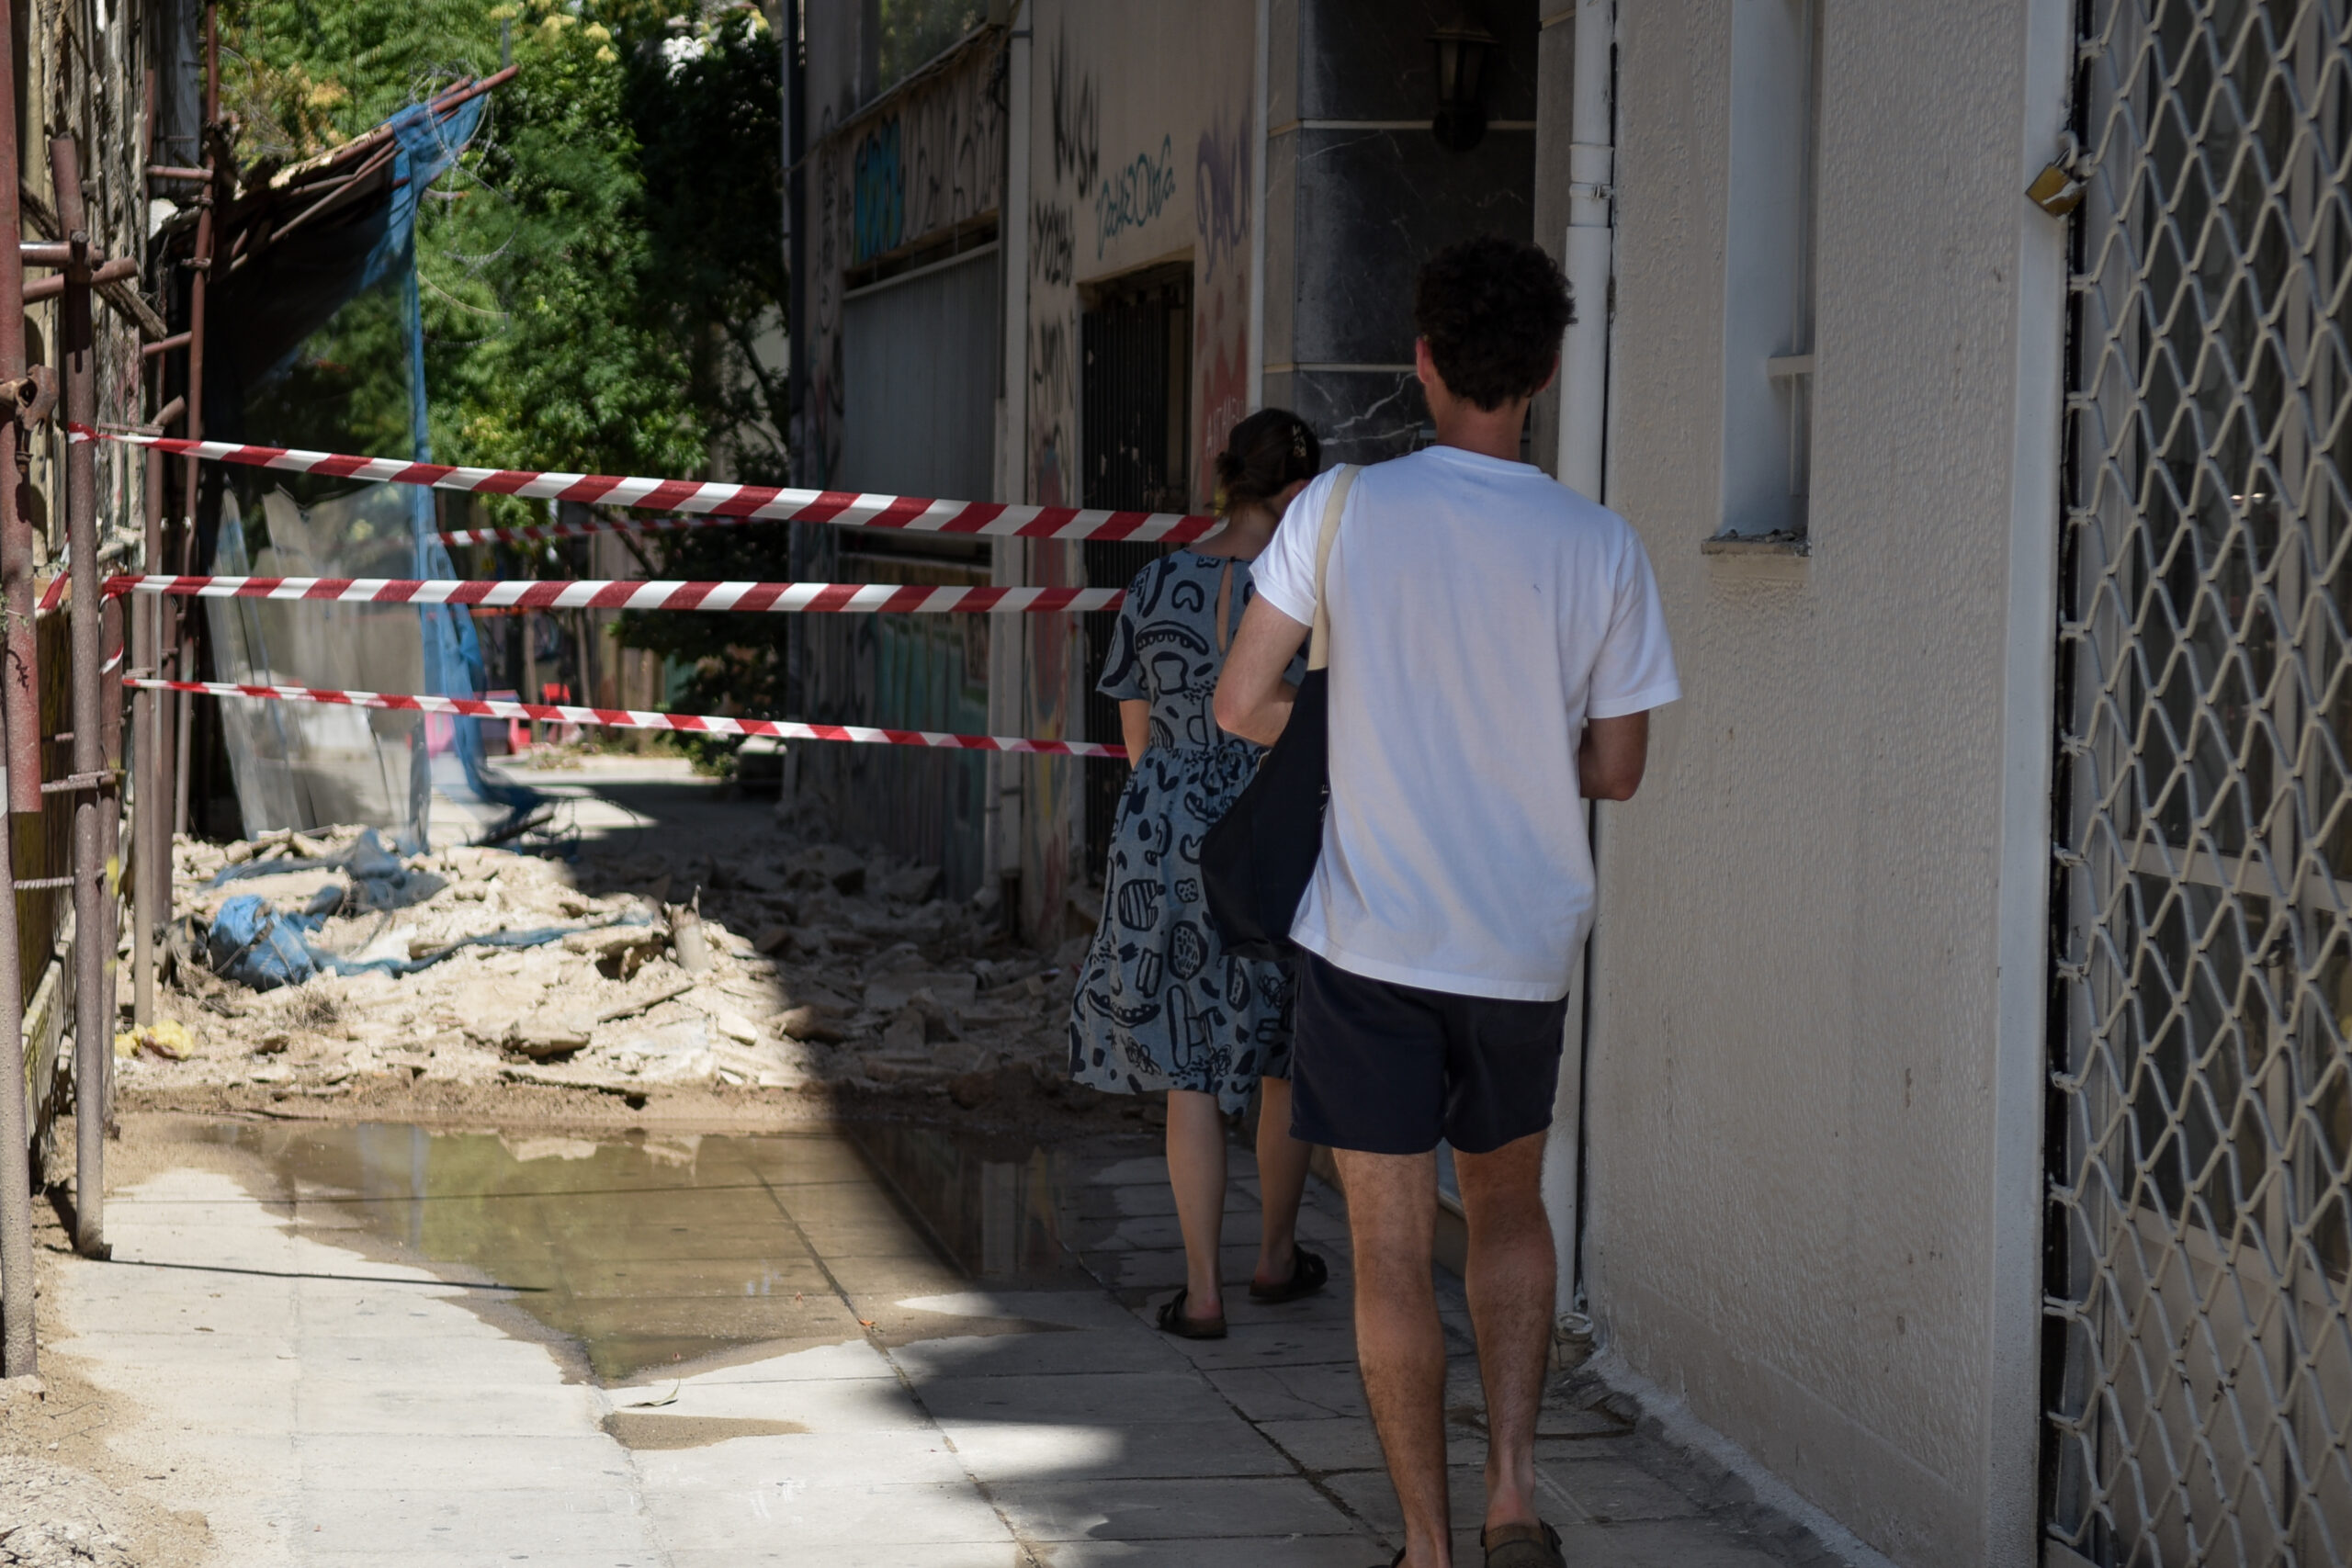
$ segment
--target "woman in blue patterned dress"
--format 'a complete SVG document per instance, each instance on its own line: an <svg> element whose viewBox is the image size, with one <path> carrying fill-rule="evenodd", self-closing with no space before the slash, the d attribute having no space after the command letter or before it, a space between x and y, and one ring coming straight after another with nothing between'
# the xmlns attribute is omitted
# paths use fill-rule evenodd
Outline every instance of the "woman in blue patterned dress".
<svg viewBox="0 0 2352 1568"><path fill-rule="evenodd" d="M1295 1242L1295 1224L1310 1149L1288 1135L1291 983L1286 965L1227 956L1206 908L1198 865L1199 842L1253 773L1261 749L1218 730L1210 709L1227 649L1252 592L1249 564L1267 545L1287 505L1319 468L1319 443L1297 415L1269 408L1240 422L1217 458L1219 531L1148 564L1130 584L1097 690L1118 700L1133 773L1114 821L1102 920L1079 977L1070 1023L1071 1069L1077 1080L1113 1093L1167 1091L1167 1158L1187 1257L1186 1285L1158 1314L1161 1328L1190 1337L1222 1337L1227 1331L1218 1264L1225 1196L1227 1122L1262 1089L1257 1142L1264 1223L1250 1298L1286 1302L1322 1288L1329 1266Z"/></svg>

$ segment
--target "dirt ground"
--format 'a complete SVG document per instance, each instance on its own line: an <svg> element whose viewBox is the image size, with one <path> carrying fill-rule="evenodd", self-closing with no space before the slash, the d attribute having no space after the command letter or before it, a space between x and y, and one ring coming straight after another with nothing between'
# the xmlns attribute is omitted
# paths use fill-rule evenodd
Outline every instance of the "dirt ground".
<svg viewBox="0 0 2352 1568"><path fill-rule="evenodd" d="M0 1568L153 1568L202 1562L210 1553L210 1533L202 1514L164 1508L141 1495L143 1482L159 1479L134 1457L117 1454L105 1440L117 1414L114 1402L81 1375L73 1359L43 1347L39 1377L0 1381ZM71 1251L69 1238L57 1213L43 1204L35 1209L38 1294L53 1296L48 1285L57 1259Z"/></svg>

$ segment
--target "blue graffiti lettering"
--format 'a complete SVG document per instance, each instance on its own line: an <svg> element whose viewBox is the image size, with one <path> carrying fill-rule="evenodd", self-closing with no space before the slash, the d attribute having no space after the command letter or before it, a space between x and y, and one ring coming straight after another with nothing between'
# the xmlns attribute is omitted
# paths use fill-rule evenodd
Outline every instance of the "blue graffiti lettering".
<svg viewBox="0 0 2352 1568"><path fill-rule="evenodd" d="M1175 196L1178 181L1173 160L1172 139L1165 135L1157 158L1148 153L1138 154L1128 165L1104 176L1094 196L1099 261L1109 241L1128 229L1139 228L1158 218Z"/></svg>
<svg viewBox="0 0 2352 1568"><path fill-rule="evenodd" d="M866 136L856 151L854 162L853 265L861 264L897 247L900 241L906 213L899 120L893 118Z"/></svg>

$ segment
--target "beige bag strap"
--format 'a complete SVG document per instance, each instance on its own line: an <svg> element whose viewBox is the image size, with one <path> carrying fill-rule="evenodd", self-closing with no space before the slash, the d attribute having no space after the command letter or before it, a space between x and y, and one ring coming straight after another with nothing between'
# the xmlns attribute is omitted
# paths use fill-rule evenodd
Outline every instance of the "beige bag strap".
<svg viewBox="0 0 2352 1568"><path fill-rule="evenodd" d="M1336 470L1335 481L1328 496L1317 538L1315 576L1316 607L1310 636L1306 668L1310 671L1323 670L1328 666L1329 630L1328 595L1325 585L1326 569L1336 538L1347 497L1362 467L1345 464Z"/></svg>

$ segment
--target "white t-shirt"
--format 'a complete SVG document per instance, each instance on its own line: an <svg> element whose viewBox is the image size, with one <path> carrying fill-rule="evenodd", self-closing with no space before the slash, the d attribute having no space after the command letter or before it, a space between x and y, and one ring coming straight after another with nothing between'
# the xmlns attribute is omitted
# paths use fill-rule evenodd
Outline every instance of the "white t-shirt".
<svg viewBox="0 0 2352 1568"><path fill-rule="evenodd" d="M1653 574L1642 544L1625 521L1529 466L1440 446L1363 469L1347 499L1327 571L1331 628L1329 663L1330 800L1319 864L1290 934L1340 969L1385 981L1459 995L1544 1001L1563 998L1594 901L1594 877L1575 759L1586 719L1637 714L1677 699L1679 687ZM1316 540L1334 475L1325 473L1297 497L1253 570L1260 597L1303 625L1314 619Z"/></svg>

